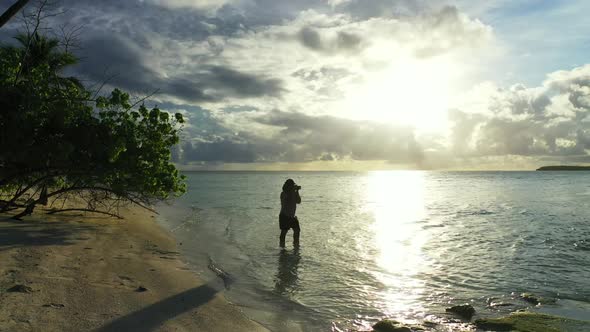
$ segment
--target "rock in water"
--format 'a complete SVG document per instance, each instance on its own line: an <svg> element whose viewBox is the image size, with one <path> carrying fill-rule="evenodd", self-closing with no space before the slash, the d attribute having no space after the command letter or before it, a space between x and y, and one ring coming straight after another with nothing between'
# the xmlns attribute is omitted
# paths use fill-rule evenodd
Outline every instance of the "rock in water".
<svg viewBox="0 0 590 332"><path fill-rule="evenodd" d="M412 330L408 327L394 320L385 319L378 322L374 325L373 326L373 330L376 332L412 332Z"/></svg>
<svg viewBox="0 0 590 332"><path fill-rule="evenodd" d="M475 310L472 305L467 304L463 304L465 305L459 305L451 307L446 309L446 312L449 312L457 315L468 320L470 320L473 316L475 314Z"/></svg>
<svg viewBox="0 0 590 332"><path fill-rule="evenodd" d="M535 305L539 304L539 300L538 297L530 293L522 293L520 297L525 301Z"/></svg>
<svg viewBox="0 0 590 332"><path fill-rule="evenodd" d="M545 332L568 331L590 331L590 322L579 321L560 317L530 312L517 312L504 317L497 318L477 319L474 324L480 329L496 331L508 331L531 332Z"/></svg>
<svg viewBox="0 0 590 332"><path fill-rule="evenodd" d="M557 301L555 299L547 298L540 297L530 293L522 293L520 296L522 300L523 300L534 305L545 304L553 304Z"/></svg>
<svg viewBox="0 0 590 332"><path fill-rule="evenodd" d="M30 287L25 285L19 284L18 284L6 290L8 291L6 292L14 292L25 293L29 293L33 292L33 289Z"/></svg>

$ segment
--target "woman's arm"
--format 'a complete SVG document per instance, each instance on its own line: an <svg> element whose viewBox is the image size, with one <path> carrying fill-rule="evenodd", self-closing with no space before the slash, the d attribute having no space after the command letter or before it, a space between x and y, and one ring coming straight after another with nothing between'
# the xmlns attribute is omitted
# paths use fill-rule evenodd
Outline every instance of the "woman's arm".
<svg viewBox="0 0 590 332"><path fill-rule="evenodd" d="M298 191L296 191L295 194L296 203L299 204L301 203L301 198Z"/></svg>

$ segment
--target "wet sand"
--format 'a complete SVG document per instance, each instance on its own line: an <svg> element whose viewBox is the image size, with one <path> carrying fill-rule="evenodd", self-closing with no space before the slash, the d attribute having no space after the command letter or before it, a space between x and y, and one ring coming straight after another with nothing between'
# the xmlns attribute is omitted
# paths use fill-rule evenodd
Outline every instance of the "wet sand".
<svg viewBox="0 0 590 332"><path fill-rule="evenodd" d="M175 240L156 224L153 213L139 209L124 210L125 220L89 215L60 215L50 216L40 213L21 221L14 221L0 215L0 331L253 331L268 331L260 325L248 319L239 308L226 301L218 284L206 284L180 260Z"/></svg>

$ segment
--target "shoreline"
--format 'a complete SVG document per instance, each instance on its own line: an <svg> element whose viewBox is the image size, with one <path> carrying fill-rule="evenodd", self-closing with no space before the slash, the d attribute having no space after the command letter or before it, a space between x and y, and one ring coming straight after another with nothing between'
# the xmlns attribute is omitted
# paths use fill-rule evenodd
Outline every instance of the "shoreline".
<svg viewBox="0 0 590 332"><path fill-rule="evenodd" d="M106 331L226 331L233 330L268 331L265 327L250 319L237 307L226 300L218 284L205 283L181 259L175 239L164 228L157 224L153 213L135 207L123 211L124 220L98 216L73 214L51 216L38 213L22 221L12 221L5 215L0 216L0 315L0 331L79 331L83 330Z"/></svg>

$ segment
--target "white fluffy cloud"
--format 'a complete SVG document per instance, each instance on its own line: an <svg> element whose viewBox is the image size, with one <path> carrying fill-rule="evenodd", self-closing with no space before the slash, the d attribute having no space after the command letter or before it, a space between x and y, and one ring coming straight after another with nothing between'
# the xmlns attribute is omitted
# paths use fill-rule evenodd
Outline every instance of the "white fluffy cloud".
<svg viewBox="0 0 590 332"><path fill-rule="evenodd" d="M504 156L508 155L540 158L560 162L587 162L590 148L590 79L590 64L567 71L559 71L548 74L542 86L530 88L518 84L508 89L492 88L480 90L479 99L485 101L486 106L477 108L471 111L467 105L465 110L456 110L450 113L453 124L452 133L451 148L458 156Z"/></svg>

